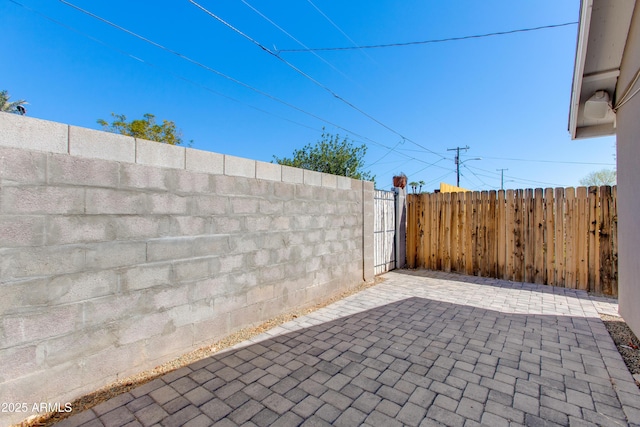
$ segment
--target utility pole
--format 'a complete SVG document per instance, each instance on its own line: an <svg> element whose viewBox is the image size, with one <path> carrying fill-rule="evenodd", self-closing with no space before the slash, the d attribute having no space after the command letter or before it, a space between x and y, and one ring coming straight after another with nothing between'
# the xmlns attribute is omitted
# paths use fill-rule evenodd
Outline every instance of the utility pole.
<svg viewBox="0 0 640 427"><path fill-rule="evenodd" d="M459 147L448 149L446 150L449 151L456 151L455 162L456 166L457 178L457 182L456 186L459 187L460 181L460 151L461 149L466 151L470 148L468 145L464 147Z"/></svg>
<svg viewBox="0 0 640 427"><path fill-rule="evenodd" d="M501 190L505 189L504 188L504 171L509 170L506 168L502 169L496 169L496 170L501 172Z"/></svg>

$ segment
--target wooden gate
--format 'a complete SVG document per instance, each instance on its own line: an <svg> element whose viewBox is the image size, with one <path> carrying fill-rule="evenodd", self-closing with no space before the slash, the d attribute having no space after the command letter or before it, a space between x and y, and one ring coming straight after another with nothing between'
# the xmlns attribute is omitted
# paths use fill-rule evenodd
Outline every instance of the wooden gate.
<svg viewBox="0 0 640 427"><path fill-rule="evenodd" d="M388 191L376 190L374 197L374 256L375 276L396 268L396 193L392 191Z"/></svg>

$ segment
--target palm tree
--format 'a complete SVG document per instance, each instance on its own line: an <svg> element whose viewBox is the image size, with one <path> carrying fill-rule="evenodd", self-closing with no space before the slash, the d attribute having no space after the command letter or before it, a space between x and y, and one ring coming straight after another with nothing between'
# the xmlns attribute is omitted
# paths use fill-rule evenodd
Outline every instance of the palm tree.
<svg viewBox="0 0 640 427"><path fill-rule="evenodd" d="M0 93L0 111L5 112L19 114L24 115L26 112L24 105L28 103L24 100L21 100L10 102L10 96L7 90L2 90Z"/></svg>

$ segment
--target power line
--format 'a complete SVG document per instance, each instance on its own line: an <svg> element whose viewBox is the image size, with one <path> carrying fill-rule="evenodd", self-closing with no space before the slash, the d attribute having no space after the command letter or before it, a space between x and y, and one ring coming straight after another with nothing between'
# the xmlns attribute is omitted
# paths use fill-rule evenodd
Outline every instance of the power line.
<svg viewBox="0 0 640 427"><path fill-rule="evenodd" d="M403 153L397 153L407 157L408 159L420 162L426 164L426 166L408 175L414 175L419 173L431 167L434 167L450 171L446 174L455 173L455 169L453 172L450 168L438 165L437 164L444 160L451 160L447 158L439 159L437 161L430 163L424 160L408 156ZM392 172L397 172L398 168L394 167L393 169L390 169L382 173L382 176ZM400 160L392 163L403 162Z"/></svg>
<svg viewBox="0 0 640 427"><path fill-rule="evenodd" d="M359 48L357 43L347 34L333 21L318 7L310 0L306 1L319 13L335 28L347 39L353 44L355 48Z"/></svg>
<svg viewBox="0 0 640 427"><path fill-rule="evenodd" d="M398 143L394 147L390 147L323 118L263 91L234 78L169 48L127 29L99 16L77 6L65 0L59 0L60 2L102 22L169 53L219 76L279 103L330 125L343 130L350 134L358 137L389 150L383 157L393 151L409 159L423 163L427 163L426 161L407 155L396 150ZM414 141L404 137L398 133L403 139L411 142L424 150L439 156L443 160L448 158L417 143ZM235 101L241 102L225 95L219 93L197 83L190 81L212 92ZM144 63L141 59L126 53L124 54ZM270 50L254 41L266 51L274 55ZM189 81L189 80L173 73L176 77ZM260 111L267 112L256 107L251 107ZM282 119L298 124L300 124L288 119ZM19 5L24 6L13 0L9 0ZM427 167L431 166L438 162L427 165ZM305 127L309 126L301 125Z"/></svg>
<svg viewBox="0 0 640 427"><path fill-rule="evenodd" d="M223 73L182 54L153 41L116 24L77 6L65 0L57 0L62 3L115 28L156 47L174 55L182 59L217 75L232 82L257 93L279 103L344 131L348 133L364 139L370 142L388 149L391 148L387 146L350 130L346 128L305 110L279 98ZM17 4L14 0L10 0Z"/></svg>
<svg viewBox="0 0 640 427"><path fill-rule="evenodd" d="M448 160L449 158L440 154L421 145L410 139L405 139L423 150L420 151L426 151L430 153L440 157L440 160ZM427 162L413 157L401 152L400 149L397 149L398 144L392 149L385 147L392 151L393 151L410 159L416 160L424 163L428 163ZM384 157L390 153L387 153L382 156ZM400 141L401 145L404 141ZM417 151L419 150L414 150Z"/></svg>
<svg viewBox="0 0 640 427"><path fill-rule="evenodd" d="M304 48L308 50L308 46L307 46L285 30L245 0L240 1L253 11L275 27L297 43ZM321 56L314 52L312 52L314 55L316 57L347 79L353 81L347 75Z"/></svg>
<svg viewBox="0 0 640 427"><path fill-rule="evenodd" d="M548 160L531 159L511 158L498 157L486 156L481 156L485 159L499 160L518 161L523 162L542 163L565 164L590 165L616 166L615 164L609 163L587 162L568 161Z"/></svg>
<svg viewBox="0 0 640 427"><path fill-rule="evenodd" d="M555 187L563 187L566 185L561 184L545 182L525 179L520 178L512 176L505 175L505 177L521 182L529 182L537 184L551 185ZM467 166L467 168L478 170L489 173L493 175L499 175L495 172L489 171L484 169L475 167Z"/></svg>
<svg viewBox="0 0 640 427"><path fill-rule="evenodd" d="M184 60L226 79L295 110L354 135L393 151L394 149L379 143L365 136L361 135L346 128L300 108L292 104L234 78L169 48L140 35L77 6L65 0L59 0L60 2L85 14L156 47L172 54ZM332 93L335 97L399 136L404 140L409 141L427 151L444 158L442 155L419 144L412 140L405 137L391 128L354 106L333 92L331 90L286 61L258 42L226 22L192 0L188 0L193 4L236 32L251 41L263 50L274 56L288 65L301 74Z"/></svg>
<svg viewBox="0 0 640 427"><path fill-rule="evenodd" d="M447 159L440 159L435 162L429 164L421 169L417 171L412 174L413 175L417 174L427 169L427 168L434 167L441 168L439 169L451 170L450 168L439 166L436 164L444 160L449 160Z"/></svg>
<svg viewBox="0 0 640 427"><path fill-rule="evenodd" d="M615 163L588 162L569 161L555 160L534 159L512 158L498 157L481 155L482 159L499 160L516 161L523 162L540 163L563 164L589 165L615 166ZM402 148L402 151L421 152L422 150L413 149L409 148Z"/></svg>
<svg viewBox="0 0 640 427"><path fill-rule="evenodd" d="M254 44L262 50L273 56L316 85L331 94L335 98L346 104L346 105L359 112L378 124L395 134L403 139L407 139L401 134L362 110L339 95L328 87L301 70L294 65L279 56L279 55L257 41L201 5L194 0L187 0L192 4L216 20Z"/></svg>
<svg viewBox="0 0 640 427"><path fill-rule="evenodd" d="M270 55L274 57L316 85L324 90L343 103L399 137L412 143L420 147L433 154L444 157L438 153L425 147L406 137L394 129L374 117L339 95L330 88L312 77L295 66L259 42L224 20L198 3L194 0L187 0L192 4L205 13L252 43Z"/></svg>
<svg viewBox="0 0 640 427"><path fill-rule="evenodd" d="M466 165L462 165L464 166L464 168L468 169L471 173L473 175L477 178L480 183L486 187L491 187L483 181L475 172Z"/></svg>
<svg viewBox="0 0 640 427"><path fill-rule="evenodd" d="M411 160L427 164L427 162L405 154L398 151L397 148L403 141L398 142L392 148L386 145L359 134L298 107L231 77L177 52L141 36L76 6L64 0L59 0L60 2L107 24L130 35L168 52L204 69L262 95L282 104L349 133L364 139L389 151L373 164L384 158L393 151ZM164 70L156 65L146 61L118 48L111 46L100 40L89 35L83 33L67 25L55 20L20 3L14 0L8 0L55 23L80 34L104 46L119 52L124 55L150 66L157 68L185 81L198 86L214 94L225 98L248 106L256 110L279 118L309 129L313 128L298 122L282 117L223 94L201 84L168 70ZM441 159L433 163L428 164L423 170L429 167L434 166L442 160L448 159L442 155ZM438 154L412 141L409 141L428 151ZM448 169L440 166L435 166L441 168Z"/></svg>
<svg viewBox="0 0 640 427"><path fill-rule="evenodd" d="M125 28L120 26L64 0L59 1L87 15L154 46L179 57L180 58L239 85L286 106L307 115L362 139L391 151L395 151L409 159L424 163L428 162L396 151L395 147L391 147L332 122L283 100L214 69L151 40L137 34ZM128 55L139 61L145 62L138 58L131 55ZM298 123L291 120L283 118L283 119L294 123ZM252 107L260 111L265 111L256 107ZM15 3L21 5L17 1L9 0ZM226 97L226 95L219 95ZM233 100L233 98L227 97ZM307 127L309 126L301 125Z"/></svg>
<svg viewBox="0 0 640 427"><path fill-rule="evenodd" d="M328 47L305 49L282 49L278 52L299 52L322 51L337 51L344 50L367 49L397 47L415 45L439 43L472 39L476 39L504 35L542 30L547 29L556 28L579 24L575 21L565 23L548 25L536 27L489 33L439 39L435 39L420 41L403 42L372 45L363 45L352 47Z"/></svg>
<svg viewBox="0 0 640 427"><path fill-rule="evenodd" d="M400 141L382 156L377 160L368 165L367 167L370 167L376 164L382 160L398 147L398 145L400 145L402 141Z"/></svg>
<svg viewBox="0 0 640 427"><path fill-rule="evenodd" d="M395 151L398 154L405 157L407 159L416 161L427 165L415 173L414 174L433 166L438 168L447 170L451 170L450 168L444 167L436 164L444 160L451 160L447 158L441 158L434 162L430 163L422 159L416 158L403 153L396 150L395 147L384 147L391 151ZM383 174L389 173L396 169L395 167L394 169L384 172ZM368 165L367 168L378 162L376 161ZM388 153L382 156L384 159Z"/></svg>
<svg viewBox="0 0 640 427"><path fill-rule="evenodd" d="M425 185L425 186L431 184L431 183L439 181L456 172L452 171L448 173L441 176L437 178L427 182Z"/></svg>
<svg viewBox="0 0 640 427"><path fill-rule="evenodd" d="M68 30L72 31L122 55L168 74L176 78L184 81L207 91L215 95L246 106L260 112L311 130L320 130L307 125L271 112L233 97L226 95L207 86L150 62L132 54L120 48L111 45L99 39L81 31L69 25L55 19L47 15L18 2L15 0L8 0L11 2L25 9L30 12L35 14Z"/></svg>
<svg viewBox="0 0 640 427"><path fill-rule="evenodd" d="M355 49L361 50L359 45L347 34L332 20L318 7L310 0L307 0L310 5L321 15L335 28L348 40L350 41ZM362 51L363 54L368 57L371 61L375 62L366 52Z"/></svg>

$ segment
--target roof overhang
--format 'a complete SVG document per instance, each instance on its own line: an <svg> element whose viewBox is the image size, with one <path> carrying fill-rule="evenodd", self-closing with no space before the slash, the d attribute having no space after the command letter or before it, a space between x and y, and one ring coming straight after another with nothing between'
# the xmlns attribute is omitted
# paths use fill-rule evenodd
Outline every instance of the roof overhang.
<svg viewBox="0 0 640 427"><path fill-rule="evenodd" d="M585 115L585 104L599 91L606 91L612 103L615 103L618 77L636 0L581 0L580 18L569 117L569 129L572 139L576 139L610 135L615 134L615 113L610 109L602 114L596 114L589 108Z"/></svg>

